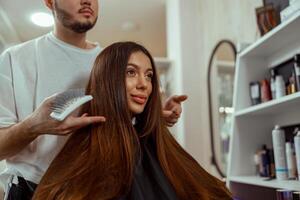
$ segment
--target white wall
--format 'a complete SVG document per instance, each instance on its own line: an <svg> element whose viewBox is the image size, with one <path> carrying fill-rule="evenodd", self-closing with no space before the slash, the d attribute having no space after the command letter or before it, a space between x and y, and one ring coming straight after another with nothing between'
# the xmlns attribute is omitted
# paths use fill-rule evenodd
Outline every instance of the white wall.
<svg viewBox="0 0 300 200"><path fill-rule="evenodd" d="M250 43L255 41L260 36L256 25L255 8L262 5L262 0L225 0L221 1L217 0L200 0L201 25L203 33L199 39L204 41L200 48L202 53L201 60L201 67L203 70L200 78L197 84L202 86L199 89L202 95L199 100L201 103L201 121L199 129L204 137L208 137L209 129L208 109L206 75L207 77L208 66L210 55L215 45L222 39L228 39L232 41L237 45L239 43ZM195 143L195 139L191 138L189 141L188 146L196 146L200 144ZM202 144L204 149L210 149L210 143L208 142ZM203 158L207 164L206 166L209 166L210 158L208 157ZM204 154L206 155L210 154L210 152ZM206 169L212 170L210 167Z"/></svg>
<svg viewBox="0 0 300 200"><path fill-rule="evenodd" d="M0 43L3 45L4 42L4 48L2 49L0 49L0 51L6 48L11 45L19 43L20 41L19 37L11 23L3 9L0 6Z"/></svg>
<svg viewBox="0 0 300 200"><path fill-rule="evenodd" d="M190 153L197 159L200 164L208 170L212 171L210 163L211 152L210 151L209 126L207 94L207 86L206 79L210 54L217 42L223 39L227 39L231 40L236 44L242 42L253 42L259 37L255 20L255 8L262 4L261 0L183 0L167 0L167 19L168 57L175 61L174 68L174 81L178 88L174 88L173 92L180 93L184 93L189 95L189 100L183 104L184 114L181 119L181 123L178 124L177 135L181 135L181 142Z"/></svg>

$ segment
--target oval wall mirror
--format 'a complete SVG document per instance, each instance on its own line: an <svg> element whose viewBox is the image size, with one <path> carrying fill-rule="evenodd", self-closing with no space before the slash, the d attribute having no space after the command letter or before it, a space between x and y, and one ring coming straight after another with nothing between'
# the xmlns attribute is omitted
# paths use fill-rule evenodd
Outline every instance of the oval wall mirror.
<svg viewBox="0 0 300 200"><path fill-rule="evenodd" d="M216 168L217 172L223 177L226 177L226 173L228 160L229 146L231 131L232 118L233 110L233 90L235 69L236 51L235 45L231 41L227 40L221 40L214 48L210 58L207 78L208 82L208 92L209 114L210 133L211 139L212 163Z"/></svg>

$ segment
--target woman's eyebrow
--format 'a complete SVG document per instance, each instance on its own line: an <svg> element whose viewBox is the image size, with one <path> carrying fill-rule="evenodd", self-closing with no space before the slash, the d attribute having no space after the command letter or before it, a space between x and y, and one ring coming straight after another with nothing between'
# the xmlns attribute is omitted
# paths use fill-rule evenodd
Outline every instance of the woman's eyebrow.
<svg viewBox="0 0 300 200"><path fill-rule="evenodd" d="M140 69L141 67L133 63L128 63L127 66L132 66L137 69ZM151 68L149 68L145 71L153 71L153 69Z"/></svg>
<svg viewBox="0 0 300 200"><path fill-rule="evenodd" d="M135 68L139 69L141 67L133 63L128 63L127 66L133 66Z"/></svg>

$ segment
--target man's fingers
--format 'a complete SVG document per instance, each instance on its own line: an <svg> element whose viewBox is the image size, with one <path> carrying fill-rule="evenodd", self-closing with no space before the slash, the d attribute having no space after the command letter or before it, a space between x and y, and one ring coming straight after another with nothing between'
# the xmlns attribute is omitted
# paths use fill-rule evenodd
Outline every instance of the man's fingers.
<svg viewBox="0 0 300 200"><path fill-rule="evenodd" d="M81 115L81 117L85 117L88 116L88 113L85 113Z"/></svg>
<svg viewBox="0 0 300 200"><path fill-rule="evenodd" d="M163 117L165 118L169 117L174 113L172 111L168 110L163 110Z"/></svg>
<svg viewBox="0 0 300 200"><path fill-rule="evenodd" d="M94 123L105 122L106 120L106 118L102 116L93 116L89 117L83 117L83 119L84 119L89 123Z"/></svg>
<svg viewBox="0 0 300 200"><path fill-rule="evenodd" d="M186 100L188 97L187 95L177 95L179 96L174 96L173 99L175 102L180 103Z"/></svg>

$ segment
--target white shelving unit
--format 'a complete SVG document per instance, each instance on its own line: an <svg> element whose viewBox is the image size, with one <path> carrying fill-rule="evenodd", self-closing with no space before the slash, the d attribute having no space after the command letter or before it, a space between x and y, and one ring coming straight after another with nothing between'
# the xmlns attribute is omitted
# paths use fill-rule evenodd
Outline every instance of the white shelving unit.
<svg viewBox="0 0 300 200"><path fill-rule="evenodd" d="M279 180L268 180L268 179L255 176L234 176L230 178L230 181L238 183L255 185L258 186L267 187L276 189L279 188L293 190L299 190L299 181L297 180L277 181Z"/></svg>
<svg viewBox="0 0 300 200"><path fill-rule="evenodd" d="M227 184L235 196L242 200L269 200L276 200L276 189L287 189L296 191L300 191L300 181L293 181L266 180L255 175L255 170L254 155L257 149L260 149L263 143L272 148L272 129L277 124L283 126L300 124L300 92L261 104L253 106L251 104L249 93L249 83L253 81L258 81L268 77L270 67L280 63L300 52L300 11L291 18L278 26L257 41L242 52L237 55L237 64L234 97L234 110L235 108L232 130L233 134L230 146L229 162Z"/></svg>

